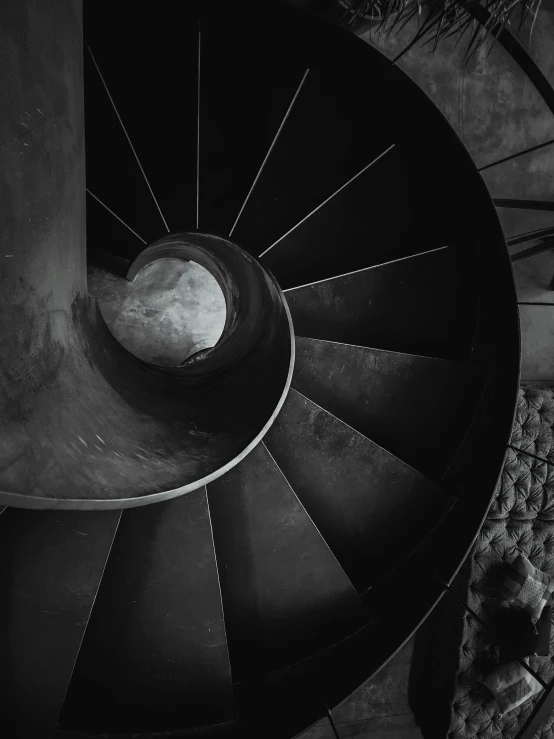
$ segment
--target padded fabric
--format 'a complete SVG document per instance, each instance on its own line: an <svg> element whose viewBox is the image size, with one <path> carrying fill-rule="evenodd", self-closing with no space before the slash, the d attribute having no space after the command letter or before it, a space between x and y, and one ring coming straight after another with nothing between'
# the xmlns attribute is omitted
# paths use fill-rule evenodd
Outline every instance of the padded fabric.
<svg viewBox="0 0 554 739"><path fill-rule="evenodd" d="M520 554L506 567L499 591L499 596L514 608L525 611L534 625L541 615L554 590L554 579L534 566L524 554Z"/></svg>
<svg viewBox="0 0 554 739"><path fill-rule="evenodd" d="M529 672L523 664L517 661L513 661L504 664L500 664L484 679L483 683L492 693L501 713L505 714L513 710L541 690L542 686Z"/></svg>
<svg viewBox="0 0 554 739"><path fill-rule="evenodd" d="M500 719L495 701L480 691L477 682L484 679L500 662L499 647L491 641L490 633L451 596L445 595L416 635L410 682L411 701L416 718L425 739L514 739L542 695L542 691ZM503 469L486 519L469 556L452 585L456 593L486 623L491 623L500 609L510 607L493 597L500 571L522 551L536 567L554 577L554 467L508 447ZM554 389L521 387L511 443L517 448L545 458L554 463ZM550 657L529 657L529 665L548 683L554 678L554 629L551 629ZM554 709L537 735L537 739L554 739Z"/></svg>

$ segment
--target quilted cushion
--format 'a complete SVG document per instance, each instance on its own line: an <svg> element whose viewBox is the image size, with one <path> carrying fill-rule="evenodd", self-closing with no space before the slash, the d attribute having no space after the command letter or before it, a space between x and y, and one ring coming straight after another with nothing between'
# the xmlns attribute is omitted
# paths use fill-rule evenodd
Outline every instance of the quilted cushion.
<svg viewBox="0 0 554 739"><path fill-rule="evenodd" d="M554 389L521 387L511 441L512 448L508 447L502 472L486 519L468 557L452 585L456 593L485 623L492 623L495 615L508 605L491 597L491 575L500 571L522 552L536 568L554 578L554 468L535 457L541 457L554 463ZM490 633L454 599L444 596L417 634L412 665L415 686L414 711L423 736L427 739L514 739L543 693L538 693L501 717L495 700L479 691L477 686L500 662L500 647L491 641ZM551 629L549 656L530 656L529 665L547 683L554 679L554 629ZM554 739L554 709L549 715L535 739ZM426 688L417 692L418 683Z"/></svg>
<svg viewBox="0 0 554 739"><path fill-rule="evenodd" d="M533 624L537 622L541 615L543 609L551 596L554 589L554 579L534 566L523 554L519 554L506 568L499 590L499 596L513 607L526 611L529 615Z"/></svg>
<svg viewBox="0 0 554 739"><path fill-rule="evenodd" d="M484 686L490 690L502 714L506 714L523 703L542 689L540 683L527 671L523 665L516 661L505 664L500 664L490 672L482 682ZM503 717L499 715L497 719Z"/></svg>

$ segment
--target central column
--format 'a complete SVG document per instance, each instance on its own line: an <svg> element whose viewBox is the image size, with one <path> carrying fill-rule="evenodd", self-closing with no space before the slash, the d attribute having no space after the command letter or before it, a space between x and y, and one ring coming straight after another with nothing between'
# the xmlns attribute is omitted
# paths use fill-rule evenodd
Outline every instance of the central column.
<svg viewBox="0 0 554 739"><path fill-rule="evenodd" d="M26 422L34 413L43 390L55 381L67 354L71 353L81 307L86 303L85 168L82 15L81 0L3 0L0 4L0 383L0 470L9 478L18 475L15 468L25 456L31 440Z"/></svg>

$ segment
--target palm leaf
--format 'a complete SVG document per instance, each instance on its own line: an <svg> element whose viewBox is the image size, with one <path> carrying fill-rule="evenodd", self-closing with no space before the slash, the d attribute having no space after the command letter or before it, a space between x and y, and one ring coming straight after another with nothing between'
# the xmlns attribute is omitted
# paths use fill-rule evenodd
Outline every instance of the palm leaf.
<svg viewBox="0 0 554 739"><path fill-rule="evenodd" d="M533 18L529 39L531 37L542 0L337 0L345 10L345 24L352 28L365 16L377 19L378 31L384 31L388 36L392 31L399 33L417 14L421 19L416 33L409 46L410 48L431 33L433 38L425 40L424 45L433 42L432 54L435 52L441 39L457 36L456 46L473 21L474 28L465 51L466 62L491 37L492 42L488 55L496 43L501 32L508 26L516 37L520 34L527 18L532 14ZM476 22L477 17L481 18L484 14L477 15L478 8L487 11L485 22ZM513 16L519 16L518 20L512 25Z"/></svg>

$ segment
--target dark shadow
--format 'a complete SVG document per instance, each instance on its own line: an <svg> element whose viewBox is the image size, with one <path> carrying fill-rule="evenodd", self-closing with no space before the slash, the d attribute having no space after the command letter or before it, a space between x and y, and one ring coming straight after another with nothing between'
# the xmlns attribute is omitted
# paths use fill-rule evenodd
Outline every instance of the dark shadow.
<svg viewBox="0 0 554 739"><path fill-rule="evenodd" d="M456 682L465 621L465 610L453 597L445 593L438 605L416 633L408 684L408 700L416 721L426 739L444 739L448 734L451 718L452 703L456 692ZM470 572L466 562L456 580L456 592L467 592Z"/></svg>
<svg viewBox="0 0 554 739"><path fill-rule="evenodd" d="M102 269L125 280L131 261L118 255L100 250L88 248L87 253L87 263L92 266Z"/></svg>

